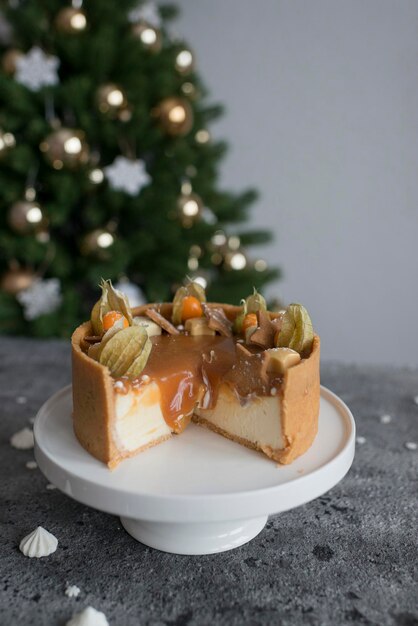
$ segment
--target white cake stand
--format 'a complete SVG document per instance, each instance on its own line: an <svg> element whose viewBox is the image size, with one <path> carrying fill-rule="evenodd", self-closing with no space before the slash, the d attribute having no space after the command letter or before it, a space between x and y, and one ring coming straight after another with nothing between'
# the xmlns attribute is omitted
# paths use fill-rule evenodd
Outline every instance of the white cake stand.
<svg viewBox="0 0 418 626"><path fill-rule="evenodd" d="M71 418L72 406L71 387L66 387L50 398L39 411L34 426L36 461L48 480L69 496L82 503L119 516L126 531L140 542L163 551L180 554L209 554L233 549L251 540L264 528L268 515L285 511L311 501L338 483L348 471L353 461L355 444L355 424L351 412L338 397L325 388L321 388L321 404L318 436L309 451L289 466L279 466L262 455L239 445L196 425L190 425L183 434L122 463L113 472L85 451L74 437Z"/></svg>

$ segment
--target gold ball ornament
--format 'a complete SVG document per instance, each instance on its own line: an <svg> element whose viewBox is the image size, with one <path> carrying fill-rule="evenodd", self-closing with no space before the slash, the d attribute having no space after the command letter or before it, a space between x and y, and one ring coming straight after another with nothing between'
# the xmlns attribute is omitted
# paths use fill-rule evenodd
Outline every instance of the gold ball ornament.
<svg viewBox="0 0 418 626"><path fill-rule="evenodd" d="M211 137L210 138L210 133L205 129L201 129L197 131L195 135L195 139L198 144L205 144L209 142Z"/></svg>
<svg viewBox="0 0 418 626"><path fill-rule="evenodd" d="M84 31L87 26L87 21L85 13L81 9L72 7L65 7L60 10L55 19L55 26L59 32L69 34L76 34Z"/></svg>
<svg viewBox="0 0 418 626"><path fill-rule="evenodd" d="M197 97L198 93L196 88L194 84L188 81L182 84L181 89L182 92L191 99L195 99Z"/></svg>
<svg viewBox="0 0 418 626"><path fill-rule="evenodd" d="M88 177L91 183L95 185L101 184L103 182L104 178L104 174L103 170L97 167L95 168L94 168L88 173Z"/></svg>
<svg viewBox="0 0 418 626"><path fill-rule="evenodd" d="M211 261L214 265L219 266L223 263L225 259L225 255L230 251L228 245L228 238L223 230L217 230L211 238L209 243L208 248L211 253Z"/></svg>
<svg viewBox="0 0 418 626"><path fill-rule="evenodd" d="M11 228L16 232L22 234L26 234L32 232L45 231L47 225L47 221L41 207L37 202L25 200L21 200L14 203L10 208L8 214L8 222Z"/></svg>
<svg viewBox="0 0 418 626"><path fill-rule="evenodd" d="M242 249L238 249L230 251L225 254L223 262L223 266L226 270L237 271L244 270L246 267L248 262L245 254Z"/></svg>
<svg viewBox="0 0 418 626"><path fill-rule="evenodd" d="M192 107L186 99L179 97L168 97L159 103L154 112L155 117L157 118L160 126L165 133L171 136L182 136L187 134L192 128L194 119Z"/></svg>
<svg viewBox="0 0 418 626"><path fill-rule="evenodd" d="M108 229L95 229L84 237L81 244L81 251L84 256L95 255L105 259L114 243L115 239L114 235Z"/></svg>
<svg viewBox="0 0 418 626"><path fill-rule="evenodd" d="M212 236L210 242L210 248L212 251L221 252L227 248L227 236L223 230L217 230Z"/></svg>
<svg viewBox="0 0 418 626"><path fill-rule="evenodd" d="M180 221L185 228L190 228L198 221L201 219L203 208L203 202L199 195L195 193L183 194L179 197L177 204L177 210Z"/></svg>
<svg viewBox="0 0 418 626"><path fill-rule="evenodd" d="M266 261L265 260L260 258L261 259L257 259L254 263L254 269L259 272L263 272L267 270L268 269L268 265Z"/></svg>
<svg viewBox="0 0 418 626"><path fill-rule="evenodd" d="M85 136L84 132L76 129L61 128L49 134L46 138L40 145L40 150L44 153L45 157L54 169L60 170L64 167L74 169L88 162L89 158L89 148L85 140Z"/></svg>
<svg viewBox="0 0 418 626"><path fill-rule="evenodd" d="M36 232L35 238L39 243L46 244L50 241L50 235L49 231L45 228Z"/></svg>
<svg viewBox="0 0 418 626"><path fill-rule="evenodd" d="M191 51L185 48L178 51L175 58L175 67L178 72L183 75L186 75L192 71L194 67L194 57Z"/></svg>
<svg viewBox="0 0 418 626"><path fill-rule="evenodd" d="M17 49L11 48L2 56L2 68L5 73L10 76L13 76L17 68L17 61L24 56L23 52Z"/></svg>
<svg viewBox="0 0 418 626"><path fill-rule="evenodd" d="M111 83L101 86L97 91L96 100L99 111L111 118L120 117L120 114L126 109L128 104L127 99L123 91L118 85Z"/></svg>
<svg viewBox="0 0 418 626"><path fill-rule="evenodd" d="M0 158L7 153L10 149L14 147L16 143L14 135L12 133L3 131L0 127Z"/></svg>
<svg viewBox="0 0 418 626"><path fill-rule="evenodd" d="M140 40L143 47L150 52L157 53L161 50L162 46L162 38L161 31L144 21L140 21L132 26L132 32L135 37Z"/></svg>
<svg viewBox="0 0 418 626"><path fill-rule="evenodd" d="M187 283L185 280L185 284L189 283L188 282L188 279L190 279L194 282L195 282L205 289L207 288L211 278L210 272L203 270L199 270L198 272L194 272L187 276Z"/></svg>
<svg viewBox="0 0 418 626"><path fill-rule="evenodd" d="M30 287L36 278L36 275L31 269L11 268L2 275L0 282L0 288L9 294L14 295L18 294L21 291Z"/></svg>

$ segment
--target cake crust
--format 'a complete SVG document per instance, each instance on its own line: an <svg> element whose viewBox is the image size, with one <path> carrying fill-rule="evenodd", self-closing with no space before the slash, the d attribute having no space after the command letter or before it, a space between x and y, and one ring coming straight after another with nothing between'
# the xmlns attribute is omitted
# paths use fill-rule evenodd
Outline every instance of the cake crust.
<svg viewBox="0 0 418 626"><path fill-rule="evenodd" d="M281 414L282 436L285 443L284 447L280 449L275 449L269 446L259 445L246 439L232 435L218 426L213 424L201 415L193 414L193 421L225 437L249 448L262 452L268 457L282 464L288 464L307 451L312 444L316 436L318 428L320 393L319 361L320 349L320 337L315 336L312 352L309 358L286 371L281 394L277 396L277 400L281 405Z"/></svg>
<svg viewBox="0 0 418 626"><path fill-rule="evenodd" d="M85 322L74 331L72 338L73 404L73 422L75 435L82 446L96 458L105 463L112 469L117 466L119 462L167 439L171 436L166 435L153 442L132 451L121 452L114 444L112 433L115 417L115 408L113 380L108 369L91 358L83 350L86 337L92 334L91 322ZM253 443L233 436L207 421L204 417L193 415L193 421L209 428L224 436L250 448L264 452L268 457L282 464L289 464L309 448L317 434L320 396L319 360L320 350L320 339L315 335L311 355L286 372L278 400L281 404L280 418L282 425L282 433L285 444L284 449L274 450L266 446L259 447ZM162 315L170 317L172 309L172 303L142 305L132 310L133 316L143 315L148 308L156 306ZM211 307L221 307L229 319L234 320L241 307L217 303L209 303Z"/></svg>

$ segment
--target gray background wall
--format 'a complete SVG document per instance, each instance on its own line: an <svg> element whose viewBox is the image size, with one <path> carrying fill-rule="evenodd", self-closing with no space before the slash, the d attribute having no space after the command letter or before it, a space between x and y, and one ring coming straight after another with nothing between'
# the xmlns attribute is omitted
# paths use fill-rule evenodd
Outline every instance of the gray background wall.
<svg viewBox="0 0 418 626"><path fill-rule="evenodd" d="M196 53L199 71L211 91L212 99L227 105L227 115L210 130L229 141L232 148L222 168L222 184L239 189L249 184L257 186L263 195L251 213L253 225L270 227L276 235L275 245L260 249L268 262L282 266L285 278L270 289L270 294L278 294L287 301L300 301L307 306L322 337L324 359L418 365L418 13L418 0L179 0L182 15L174 29L185 37Z"/></svg>

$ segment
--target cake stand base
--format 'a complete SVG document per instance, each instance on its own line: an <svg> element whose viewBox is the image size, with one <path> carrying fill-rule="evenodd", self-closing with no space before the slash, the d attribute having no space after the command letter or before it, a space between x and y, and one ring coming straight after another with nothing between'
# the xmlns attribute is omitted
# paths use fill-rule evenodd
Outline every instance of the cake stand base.
<svg viewBox="0 0 418 626"><path fill-rule="evenodd" d="M72 389L68 387L53 395L40 409L34 425L35 457L39 467L49 481L67 495L84 504L118 516L127 532L134 538L146 545L169 553L194 555L214 554L240 547L258 535L266 524L267 516L287 511L304 504L325 493L341 480L352 464L355 445L355 424L350 411L339 398L322 387L318 435L308 451L289 465L279 466L261 454L231 441L195 424L191 424L182 434L125 461L112 471L82 448L74 434L72 420ZM307 521L314 511L306 509Z"/></svg>
<svg viewBox="0 0 418 626"><path fill-rule="evenodd" d="M193 523L176 523L150 522L121 517L121 522L126 531L138 541L148 546L165 552L186 555L198 555L218 553L236 548L248 542L259 534L263 529L267 521L267 515L250 519L225 522Z"/></svg>

